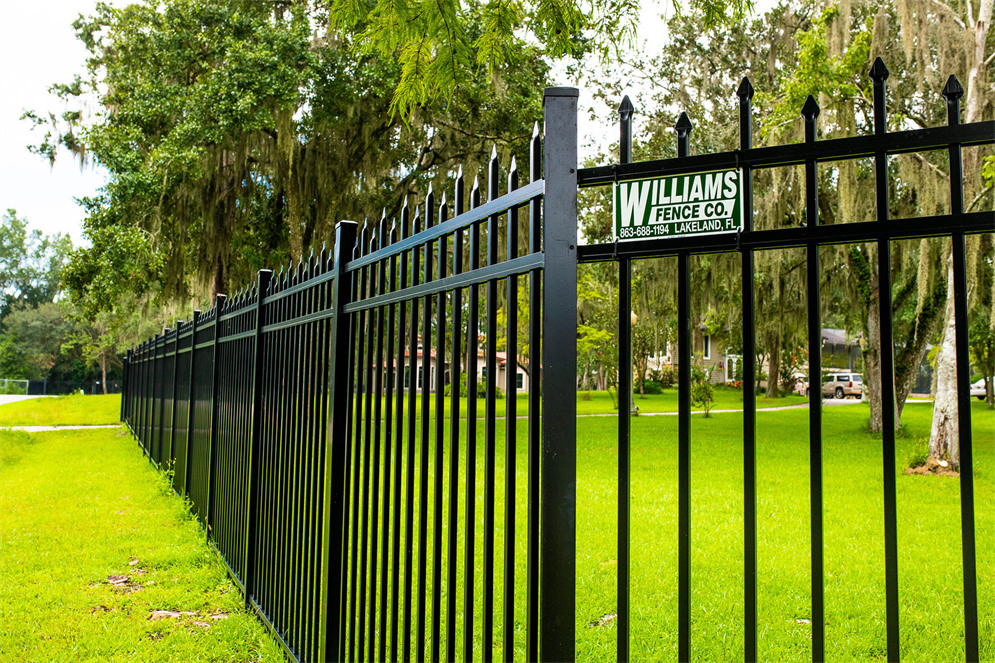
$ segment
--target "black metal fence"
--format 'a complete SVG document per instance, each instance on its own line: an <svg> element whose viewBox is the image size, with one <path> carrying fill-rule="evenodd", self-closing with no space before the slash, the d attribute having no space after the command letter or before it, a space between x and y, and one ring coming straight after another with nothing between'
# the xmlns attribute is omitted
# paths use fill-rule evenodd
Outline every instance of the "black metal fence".
<svg viewBox="0 0 995 663"><path fill-rule="evenodd" d="M690 660L691 622L691 506L690 439L692 340L688 259L695 254L740 253L742 262L743 376L757 375L754 275L754 253L758 250L798 248L806 249L809 356L809 371L814 387L821 373L820 246L856 242L876 243L881 348L893 348L891 241L924 237L952 237L953 274L956 311L956 355L960 452L961 525L963 554L965 660L979 660L974 484L969 379L965 234L995 231L995 212L965 213L961 146L995 143L995 121L960 125L961 85L952 76L943 90L948 112L949 126L889 133L886 129L885 82L889 73L879 57L870 71L873 87L873 135L816 141L817 102L810 96L801 111L804 122L804 143L754 149L751 106L754 89L746 77L738 89L740 150L691 156L692 122L683 113L675 126L678 158L631 164L631 103L620 106L620 164L579 170L578 186L585 187L657 177L735 168L742 169L744 227L741 233L637 240L580 247L579 262L616 261L619 268L620 293L618 315L620 366L633 364L630 317L632 264L635 259L672 256L678 261L679 475L678 504L678 660ZM889 155L944 150L949 158L950 214L899 219L889 217ZM874 159L876 221L822 225L817 198L819 164L869 157ZM757 469L755 380L745 379L744 386L744 536L745 661L757 661ZM812 388L809 397L812 641L812 661L824 661L825 651L822 400L821 389ZM883 467L887 650L888 661L900 660L895 433L895 408L883 407ZM797 227L753 230L754 170L803 164L805 224ZM619 417L618 590L617 660L629 661L630 620L630 423L627 416ZM882 351L881 356L882 403L895 403L894 352ZM620 370L619 413L628 413L632 374Z"/></svg>
<svg viewBox="0 0 995 663"><path fill-rule="evenodd" d="M127 357L122 415L154 463L172 470L176 491L187 496L250 605L295 660L575 660L577 262L617 260L620 271L620 365L632 364L629 313L631 261L643 257L676 256L679 264L679 658L690 658L690 400L689 257L696 253L737 252L743 257L744 376L755 374L753 255L758 248L805 247L808 252L810 375L820 375L819 245L867 240L878 243L883 348L891 340L890 242L901 237L953 236L957 308L966 659L978 659L973 483L967 359L964 234L993 231L995 214L963 212L960 146L995 142L995 122L959 125L959 84L946 87L951 126L894 133L885 132L883 65L874 65L874 135L816 142L814 100L805 106L805 143L753 149L750 81L739 87L741 148L733 152L690 156L691 123L683 116L677 126L678 158L631 164L631 111L623 114L620 165L577 169L577 90L553 87L545 92L545 140L534 133L526 178L512 161L502 179L496 153L487 168L487 194L457 178L451 199L431 193L389 223L339 224L334 248L280 273L260 272L257 284L132 350ZM735 234L577 246L577 187L725 168L742 168L746 228ZM886 159L893 153L947 149L951 172L951 214L912 219L889 219ZM878 214L875 222L820 225L815 197L819 163L864 157L876 160ZM807 224L793 229L755 230L751 227L753 170L795 164L805 166ZM745 660L756 660L756 408L753 382L744 381ZM821 397L814 388L810 405L813 660L822 660L824 648L821 433ZM630 508L629 417L619 417L618 660L629 660ZM885 408L884 459L888 658L899 658L893 413ZM884 403L894 399L892 355L883 353ZM630 372L622 370L619 413L629 412ZM519 392L518 370L528 374L528 391Z"/></svg>
<svg viewBox="0 0 995 663"><path fill-rule="evenodd" d="M339 223L334 248L277 274L261 270L257 284L128 352L122 415L153 462L171 472L175 491L186 496L247 601L295 660L415 660L516 658L562 660L573 657L573 352L570 342L545 346L540 339L568 332L575 316L576 188L576 90L551 88L546 93L546 141L534 132L525 174L513 159L502 177L496 150L486 170L486 199L476 179L468 192L462 172L440 201L432 191L389 223ZM563 393L553 419L565 423L540 430L540 390ZM529 373L528 390L520 392L523 372ZM556 399L546 396L547 416Z"/></svg>

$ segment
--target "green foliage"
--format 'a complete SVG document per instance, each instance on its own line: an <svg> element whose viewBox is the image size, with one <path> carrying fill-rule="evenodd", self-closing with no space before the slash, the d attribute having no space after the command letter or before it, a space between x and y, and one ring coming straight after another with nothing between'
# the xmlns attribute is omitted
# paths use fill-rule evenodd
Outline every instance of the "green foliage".
<svg viewBox="0 0 995 663"><path fill-rule="evenodd" d="M471 172L486 159L493 144L523 156L535 121L541 117L541 91L549 65L519 39L502 46L515 65L498 63L491 79L467 79L446 99L432 97L404 121L390 115L390 93L401 79L420 80L434 92L441 89L425 71L413 71L397 58L363 52L348 33L329 30L326 6L306 2L277 6L233 0L149 0L121 8L99 5L94 15L80 18L74 27L90 55L86 75L52 89L74 111L62 117L27 116L46 134L36 151L52 159L60 148L108 168L111 179L99 195L83 201L88 213L84 228L92 247L75 252L67 280L71 297L86 316L117 306L123 293L148 296L159 307L229 291L249 281L258 269L287 263L332 242L336 221L395 214L409 195L435 181L437 191L449 185L449 172L460 162ZM480 36L482 14L462 18L461 30ZM89 98L96 98L98 113L84 112ZM468 58L478 56L472 39L465 46Z"/></svg>
<svg viewBox="0 0 995 663"><path fill-rule="evenodd" d="M477 399L486 398L486 380L478 378L475 389ZM459 394L461 398L466 398L468 392L467 377L465 373L461 373L460 378ZM504 398L504 391L499 387L495 387L496 398L500 399ZM447 396L451 395L451 390L452 384L447 384L444 389L444 394Z"/></svg>
<svg viewBox="0 0 995 663"><path fill-rule="evenodd" d="M677 383L677 377L676 372L673 368L665 367L664 369L651 371L647 380L647 383L653 383L659 385L662 389L671 388Z"/></svg>
<svg viewBox="0 0 995 663"><path fill-rule="evenodd" d="M87 234L92 244L88 247L80 247L73 252L64 272L63 282L71 298L84 317L92 318L105 311L120 307L116 306L132 295L142 296L154 288L162 276L163 260L152 244L149 235L136 227L109 225L104 227L94 228Z"/></svg>
<svg viewBox="0 0 995 663"><path fill-rule="evenodd" d="M7 315L14 303L30 307L53 301L59 289L60 274L68 259L73 246L68 235L58 234L46 237L40 230L28 230L26 220L18 217L15 210L9 208L0 218L0 319Z"/></svg>
<svg viewBox="0 0 995 663"><path fill-rule="evenodd" d="M912 447L907 458L906 467L913 468L924 466L929 458L929 451L928 438L924 438L916 441L915 446Z"/></svg>
<svg viewBox="0 0 995 663"><path fill-rule="evenodd" d="M636 0L593 0L589 3L536 0L532 2L489 0L483 4L444 2L400 2L393 0L359 3L352 0L333 0L328 6L331 26L356 43L359 52L397 60L402 71L391 91L391 113L407 116L440 99L452 101L466 82L486 75L499 80L505 72L521 66L528 58L578 56L592 49L603 61L618 53L620 47L631 43L637 32L640 3ZM678 14L685 10L707 25L742 16L753 7L751 0L691 0L672 3Z"/></svg>
<svg viewBox="0 0 995 663"><path fill-rule="evenodd" d="M659 395L663 393L664 387L660 383L647 379L643 381L641 386L643 395Z"/></svg>
<svg viewBox="0 0 995 663"><path fill-rule="evenodd" d="M865 17L851 33L849 44L842 55L833 55L829 42L831 23L840 16L839 6L832 4L813 20L811 28L797 32L797 67L782 79L771 104L771 113L762 128L766 136L781 131L783 125L796 121L808 95L818 100L822 94L832 99L835 104L845 105L869 98L870 81L866 75L870 61L873 21L871 16ZM767 93L761 92L757 103L766 105L764 97Z"/></svg>
<svg viewBox="0 0 995 663"><path fill-rule="evenodd" d="M988 189L995 188L995 156L986 156L983 160L981 172L982 176Z"/></svg>
<svg viewBox="0 0 995 663"><path fill-rule="evenodd" d="M693 406L702 408L704 417L709 417L714 399L714 391L711 382L711 370L704 367L700 357L696 357L691 367L691 392L690 399Z"/></svg>
<svg viewBox="0 0 995 663"><path fill-rule="evenodd" d="M459 389L459 396L464 399L467 395L467 381L465 372L460 374ZM448 397L451 395L452 385L451 383L445 386L444 391L444 395ZM479 387L478 390L479 393Z"/></svg>
<svg viewBox="0 0 995 663"><path fill-rule="evenodd" d="M0 333L0 376L10 379L24 379L25 370L22 361L21 357L14 339L10 335Z"/></svg>
<svg viewBox="0 0 995 663"><path fill-rule="evenodd" d="M71 329L71 323L66 320L62 306L56 303L48 302L33 308L16 308L3 319L3 349L0 353L0 369L5 377L38 380L45 379L60 357L64 341Z"/></svg>
<svg viewBox="0 0 995 663"><path fill-rule="evenodd" d="M5 395L25 395L27 392L27 383L20 379L4 379L0 381L0 394ZM2 356L0 358L0 370L3 370ZM0 344L2 344L2 339L0 339ZM0 346L0 351L2 351L2 346Z"/></svg>

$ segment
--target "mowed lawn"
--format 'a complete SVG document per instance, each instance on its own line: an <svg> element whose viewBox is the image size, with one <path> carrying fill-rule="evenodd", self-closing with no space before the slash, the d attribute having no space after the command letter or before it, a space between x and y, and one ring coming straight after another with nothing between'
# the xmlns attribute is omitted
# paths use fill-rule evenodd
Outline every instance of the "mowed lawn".
<svg viewBox="0 0 995 663"><path fill-rule="evenodd" d="M12 637L36 646L36 633L50 634L54 654L33 653L18 660L109 659L152 660L172 642L171 660L279 660L279 653L250 616L237 610L240 600L181 503L141 455L134 440L113 430L32 434L34 444L11 445L6 431L0 449L21 449L16 465L0 459L0 566L2 618L0 625L0 660L6 661ZM881 437L866 433L868 406L855 402L824 409L827 660L885 660L885 629ZM766 661L811 660L808 414L804 408L758 414L759 655ZM743 524L742 415L736 412L692 417L691 472L692 659L712 661L743 660ZM898 496L902 654L905 661L963 661L963 632L959 480L898 474ZM632 467L632 660L677 660L677 416L633 418ZM582 417L578 422L577 658L581 661L615 661L617 544L617 425L615 417ZM982 660L995 661L995 413L974 402L975 477ZM524 660L527 453L525 420L517 421L515 660ZM501 657L505 447L502 421L495 438L495 657ZM908 404L896 455L899 472L929 434L930 403ZM483 542L484 443L481 425L477 446L475 631L479 658ZM39 601L10 560L27 559L38 578L59 577L54 570L84 556L96 559ZM17 516L21 532L33 532L29 543L11 547L9 507L28 481L42 511ZM155 600L178 563L160 558L189 560L192 578L206 573L212 580L193 591ZM137 592L120 594L107 583L110 575L127 575L131 559L155 580ZM235 639L222 638L221 654L209 654L206 638L226 633L216 626L192 628L216 611L229 613L223 627L240 629ZM461 452L460 466L458 606L462 607L466 453ZM93 654L73 641L93 642L110 617L121 621L104 654ZM115 534L68 536L93 520L96 499ZM11 625L11 610L40 603L30 628ZM149 620L152 609L196 612L178 619ZM129 492L108 468L114 466L141 483ZM610 399L602 394L580 405L610 411ZM64 510L66 523L49 525L47 511ZM120 537L152 536L143 545L121 543ZM34 459L54 466L35 479ZM173 527L147 527L162 512ZM85 518L69 511L73 501L88 506ZM436 478L428 477L430 513ZM166 554L181 541L189 552ZM666 412L672 392L656 402ZM16 493L9 487L10 476L20 476ZM73 629L77 622L91 629L77 636ZM420 449L412 479L419 484ZM722 396L735 409L735 391ZM61 496L54 510L48 492ZM465 615L456 614L458 634ZM760 405L788 404L760 399Z"/></svg>
<svg viewBox="0 0 995 663"><path fill-rule="evenodd" d="M240 594L228 579L220 561L206 545L203 533L164 478L148 464L131 436L122 430L101 429L34 433L0 430L0 659L6 663L21 661L283 661L283 654L255 617L245 611ZM95 410L99 409L105 397L93 397Z"/></svg>
<svg viewBox="0 0 995 663"><path fill-rule="evenodd" d="M107 425L120 423L121 394L99 395L82 395L74 394L70 395L36 398L0 405L0 427L19 426Z"/></svg>
<svg viewBox="0 0 995 663"><path fill-rule="evenodd" d="M823 408L826 620L826 660L884 660L886 653L884 571L882 451L880 437L866 433L868 406L857 404ZM807 409L758 413L757 469L759 657L769 661L811 661L810 489ZM901 474L912 451L924 445L929 433L931 405L917 403L906 406L896 456L900 473L897 478L900 609L902 659L908 661L963 661L963 626L959 479ZM692 417L691 468L691 651L693 660L727 661L743 659L743 471L742 414ZM678 478L676 417L640 417L632 420L632 654L632 660L677 660ZM583 419L578 460L578 644L581 660L615 660L614 620L616 572L617 436L614 420ZM982 661L995 658L995 412L976 402L972 409L975 450L976 516Z"/></svg>

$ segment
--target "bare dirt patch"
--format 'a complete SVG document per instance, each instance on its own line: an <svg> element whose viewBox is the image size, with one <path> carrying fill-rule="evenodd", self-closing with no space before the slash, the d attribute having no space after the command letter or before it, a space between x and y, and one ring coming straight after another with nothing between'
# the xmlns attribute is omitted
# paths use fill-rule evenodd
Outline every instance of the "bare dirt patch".
<svg viewBox="0 0 995 663"><path fill-rule="evenodd" d="M905 468L904 473L910 475L935 476L959 477L959 472L953 470L946 461L939 461L933 457L929 457L925 464L912 468Z"/></svg>
<svg viewBox="0 0 995 663"><path fill-rule="evenodd" d="M139 591L143 588L141 584L133 581L129 575L110 575L107 579L108 584L111 586L112 591L124 593L133 593Z"/></svg>

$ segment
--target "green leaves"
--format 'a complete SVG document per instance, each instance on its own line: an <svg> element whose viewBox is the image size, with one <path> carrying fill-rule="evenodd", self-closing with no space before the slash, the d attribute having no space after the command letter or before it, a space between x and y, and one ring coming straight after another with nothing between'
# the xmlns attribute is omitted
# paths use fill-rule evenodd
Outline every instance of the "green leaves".
<svg viewBox="0 0 995 663"><path fill-rule="evenodd" d="M38 230L28 230L26 220L18 217L16 210L8 209L0 219L0 320L8 313L12 305L16 303L23 307L31 308L54 300L59 290L60 273L68 259L72 246L70 236L60 234L45 236Z"/></svg>
<svg viewBox="0 0 995 663"><path fill-rule="evenodd" d="M95 317L99 311L113 307L127 295L141 295L151 289L160 276L163 265L162 256L152 246L149 236L138 228L116 225L90 229L88 234L93 246L78 248L73 252L70 263L64 270L63 283L73 300L82 311L85 317Z"/></svg>
<svg viewBox="0 0 995 663"><path fill-rule="evenodd" d="M768 122L761 127L766 139L783 132L783 127L798 120L802 108L809 96L819 99L821 95L831 100L833 105L849 109L863 101L869 100L870 80L866 75L870 66L873 30L873 21L870 16L855 20L855 27L850 33L848 45L841 55L834 55L830 48L830 25L838 14L838 9L834 4L815 17L811 29L797 32L797 67L782 77L775 95L760 93L757 100L759 106L770 105L771 110Z"/></svg>
<svg viewBox="0 0 995 663"><path fill-rule="evenodd" d="M353 40L360 53L396 59L403 71L391 92L391 111L409 121L421 106L440 101L451 102L459 89L484 73L492 77L497 70L515 66L526 44L548 58L576 57L593 48L605 61L635 38L640 9L639 0L533 0L489 0L483 3L457 3L452 0L380 0L371 4L350 0L332 0L328 10L330 25L348 40ZM674 9L699 14L707 27L728 19L742 19L752 8L752 0L674 0Z"/></svg>
<svg viewBox="0 0 995 663"><path fill-rule="evenodd" d="M94 248L75 253L70 293L90 313L112 307L124 292L147 293L162 302L224 292L239 285L257 269L297 257L331 239L336 221L398 210L404 198L436 178L445 187L446 172L459 162L470 168L485 160L493 144L523 155L534 121L541 116L541 94L549 66L515 34L523 22L521 4L489 4L488 14L447 1L385 0L381 3L332 5L328 10L310 2L276 5L235 0L147 0L120 8L101 5L94 16L77 20L76 31L91 53L85 74L55 89L70 108L62 117L33 114L28 118L50 134L36 150L52 159L63 145L109 169L109 182L99 195L86 201L86 232ZM415 28L426 19L437 27L423 36ZM486 66L491 76L465 76L467 70L482 72ZM98 112L86 111L88 101L96 98ZM401 85L407 97L392 94Z"/></svg>

